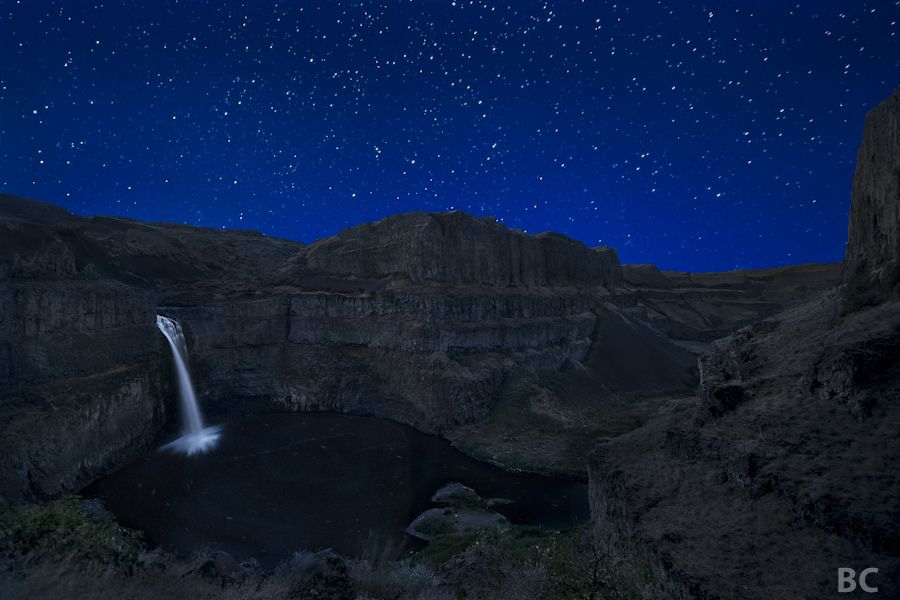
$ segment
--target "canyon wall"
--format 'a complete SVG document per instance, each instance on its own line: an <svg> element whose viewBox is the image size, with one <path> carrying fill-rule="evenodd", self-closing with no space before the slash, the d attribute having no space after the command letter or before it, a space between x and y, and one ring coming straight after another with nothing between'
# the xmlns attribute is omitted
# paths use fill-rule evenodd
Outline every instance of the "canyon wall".
<svg viewBox="0 0 900 600"><path fill-rule="evenodd" d="M0 393L0 445L4 458L0 467L0 499L9 500L52 496L84 486L95 474L113 468L147 447L167 418L169 392L162 380L161 348L153 322L154 306L148 292L102 276L91 264L78 261L67 237L67 227L75 221L64 211L45 205L4 202L0 223Z"/></svg>
<svg viewBox="0 0 900 600"><path fill-rule="evenodd" d="M857 157L856 170L853 182L848 242L845 257L847 282L857 294L870 295L872 302L887 294L900 278L900 206L895 200L900 194L900 134L900 87L893 95L870 111L866 119L862 141Z"/></svg>
<svg viewBox="0 0 900 600"><path fill-rule="evenodd" d="M227 284L215 283L216 292L174 280L157 287L159 309L182 322L187 334L203 403L213 414L267 410L336 410L385 416L434 433L485 416L506 376L517 369L553 369L585 355L596 320L592 308L620 290L622 272L614 251L590 248L558 235L527 236L486 219L455 213L411 213L352 228L309 246L296 245L289 259L251 270L251 278L234 272Z"/></svg>
<svg viewBox="0 0 900 600"><path fill-rule="evenodd" d="M214 413L268 410L331 410L370 413L408 423L426 431L438 431L485 416L506 373L519 368L557 368L568 360L579 360L587 350L596 319L591 309L598 296L574 289L520 291L393 289L374 295L350 295L297 290L283 291L262 298L232 297L194 304L175 293L181 304L160 309L184 323L196 376L204 384L199 391L203 405Z"/></svg>
<svg viewBox="0 0 900 600"><path fill-rule="evenodd" d="M10 458L0 472L0 496L8 500L44 498L74 490L144 450L175 426L170 356L153 318L158 312L179 319L187 337L191 364L203 409L214 419L228 414L291 410L332 410L389 417L443 435L487 417L509 381L526 375L540 397L527 400L540 419L560 413L547 399L578 409L559 421L559 449L579 456L540 453L545 465L581 462L582 445L565 442L576 422L588 437L598 412L625 410L605 432L617 435L642 423L670 393L684 394L696 377L691 353L703 352L714 338L798 303L830 286L838 274L834 266L810 266L767 271L690 275L641 266L621 268L614 250L588 247L558 234L525 235L488 219L458 213L410 213L355 227L310 245L266 237L254 232L216 230L107 217L79 218L58 207L0 195L0 332L1 450ZM469 431L467 447L482 437L477 428ZM553 372L574 383L561 386ZM628 409L633 394L641 410Z"/></svg>
<svg viewBox="0 0 900 600"><path fill-rule="evenodd" d="M357 226L315 243L295 258L281 274L286 278L308 271L359 277L399 276L416 283L439 282L457 285L517 286L616 286L622 282L621 270L615 251L604 247L589 249L579 242L555 233L528 234L508 228L489 217L475 218L460 211L444 213L412 212Z"/></svg>

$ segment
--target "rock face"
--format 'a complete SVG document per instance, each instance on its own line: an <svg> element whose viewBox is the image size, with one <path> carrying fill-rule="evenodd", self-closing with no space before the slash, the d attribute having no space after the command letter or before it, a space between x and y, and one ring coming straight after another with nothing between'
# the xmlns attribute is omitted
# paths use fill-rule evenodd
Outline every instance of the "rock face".
<svg viewBox="0 0 900 600"><path fill-rule="evenodd" d="M889 291L897 255L897 166L900 162L898 99L897 93L869 115L856 174L844 283L715 341L700 361L699 395L670 402L642 427L597 445L589 463L592 512L597 535L613 556L624 557L633 577L643 568L657 575L646 591L670 597L768 598L831 597L837 595L837 568L878 568L871 583L890 596L900 589L900 474L894 465L900 452L900 301ZM626 279L642 276L642 286L665 287L656 273L625 271ZM867 293L878 290L858 302L860 289Z"/></svg>
<svg viewBox="0 0 900 600"><path fill-rule="evenodd" d="M211 294L195 285L169 284L157 295L161 310L182 321L187 333L204 405L214 412L274 410L336 410L384 416L435 432L484 417L507 374L518 369L554 369L585 354L597 319L590 309L615 292L621 281L621 270L613 251L594 250L560 236L527 236L487 220L458 213L412 213L351 229L307 247L297 245L281 267L261 270L273 274L267 282L232 283L228 293Z"/></svg>
<svg viewBox="0 0 900 600"><path fill-rule="evenodd" d="M900 423L896 354L900 337L900 306L894 301L835 323L838 296L832 291L811 302L756 324L716 342L701 362L701 396L669 402L646 426L597 446L590 462L592 514L603 539L616 539L617 551L657 566L670 594L719 598L790 597L828 597L835 592L836 568L847 565L879 567L884 589L897 589L900 566L898 476L892 464L900 449L896 431Z"/></svg>
<svg viewBox="0 0 900 600"><path fill-rule="evenodd" d="M0 497L10 500L26 497L47 497L85 485L95 473L114 467L144 448L155 435L166 418L165 387L161 385L160 349L153 324L154 307L147 292L103 276L89 264L79 262L66 238L74 219L64 211L49 206L9 202L0 217L0 241L5 247L0 255L0 365L0 444L4 457L0 471Z"/></svg>
<svg viewBox="0 0 900 600"><path fill-rule="evenodd" d="M517 368L557 368L567 360L579 358L586 352L596 317L590 311L591 295L577 290L510 291L498 294L474 290L464 292L386 288L377 294L333 294L292 289L264 297L231 297L194 303L191 294L169 293L160 310L178 319L184 325L197 380L204 382L200 392L202 403L213 412L276 410L334 410L387 416L431 432L473 420L486 413L505 373Z"/></svg>
<svg viewBox="0 0 900 600"><path fill-rule="evenodd" d="M589 249L579 242L558 234L544 233L533 236L509 229L490 218L474 218L462 212L437 213L413 212L350 228L333 237L316 242L280 273L286 279L309 271L364 278L398 276L416 283L439 282L460 285L517 286L618 286L622 281L621 270L615 251L605 248Z"/></svg>
<svg viewBox="0 0 900 600"><path fill-rule="evenodd" d="M872 289L882 295L891 289L900 278L900 87L893 95L874 108L867 116L862 143L858 153L856 171L853 182L848 244L845 259L848 282L859 287Z"/></svg>

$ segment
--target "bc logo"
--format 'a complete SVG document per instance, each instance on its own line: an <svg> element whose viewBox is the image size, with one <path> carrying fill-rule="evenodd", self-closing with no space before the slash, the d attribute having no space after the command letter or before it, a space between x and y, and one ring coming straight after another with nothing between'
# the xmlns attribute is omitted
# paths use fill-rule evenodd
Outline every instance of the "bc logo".
<svg viewBox="0 0 900 600"><path fill-rule="evenodd" d="M877 568L868 568L861 571L857 579L855 569L843 567L838 569L838 593L847 593L855 591L857 587L857 580L859 588L864 592L869 593L874 593L878 592L878 587L868 586L867 577L871 574L879 573Z"/></svg>

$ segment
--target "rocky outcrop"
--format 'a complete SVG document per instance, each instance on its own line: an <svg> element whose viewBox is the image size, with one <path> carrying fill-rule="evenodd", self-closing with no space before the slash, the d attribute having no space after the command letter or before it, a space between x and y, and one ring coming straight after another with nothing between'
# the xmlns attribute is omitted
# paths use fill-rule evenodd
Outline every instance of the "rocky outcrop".
<svg viewBox="0 0 900 600"><path fill-rule="evenodd" d="M856 171L853 182L848 242L845 258L847 269L845 279L858 293L866 292L880 298L900 280L900 87L893 95L871 110L866 119L862 142L857 157Z"/></svg>
<svg viewBox="0 0 900 600"><path fill-rule="evenodd" d="M900 452L900 366L900 303L888 293L897 252L897 216L898 94L869 114L856 175L844 283L715 341L701 358L699 395L670 402L642 427L597 445L589 463L592 514L598 538L621 562L625 576L639 577L641 568L656 574L644 584L646 593L670 597L729 598L769 598L830 597L837 594L836 574L839 567L879 569L871 583L890 596L900 589L900 474L893 465ZM672 287L684 287L684 278L647 272L628 273L625 278L641 276L641 285L666 289L665 281L681 280ZM866 293L866 302L851 302L860 290Z"/></svg>

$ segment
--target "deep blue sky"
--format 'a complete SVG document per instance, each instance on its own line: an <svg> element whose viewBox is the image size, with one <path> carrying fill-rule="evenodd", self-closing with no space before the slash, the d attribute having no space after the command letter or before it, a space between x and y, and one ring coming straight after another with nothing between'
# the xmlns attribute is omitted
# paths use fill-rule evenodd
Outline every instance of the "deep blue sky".
<svg viewBox="0 0 900 600"><path fill-rule="evenodd" d="M530 232L557 230L590 244L616 246L623 260L696 271L840 260L846 238L850 183L865 112L900 84L900 3L893 1L761 1L477 2L428 0L396 2L49 2L0 0L0 190L62 204L78 214L111 214L220 227L249 228L306 242L349 226L404 211L459 209L496 218Z"/></svg>

